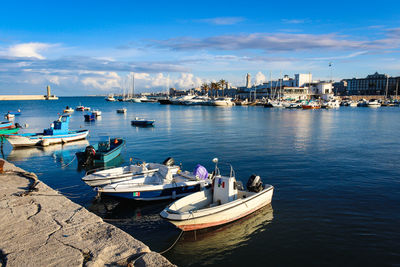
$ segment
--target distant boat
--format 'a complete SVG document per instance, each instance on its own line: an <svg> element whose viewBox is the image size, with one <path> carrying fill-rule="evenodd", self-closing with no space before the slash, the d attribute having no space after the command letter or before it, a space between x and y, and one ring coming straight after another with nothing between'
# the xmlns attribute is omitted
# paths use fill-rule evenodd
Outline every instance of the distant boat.
<svg viewBox="0 0 400 267"><path fill-rule="evenodd" d="M66 108L62 111L65 113L73 113L74 111L74 109L69 107L70 106L66 106Z"/></svg>
<svg viewBox="0 0 400 267"><path fill-rule="evenodd" d="M90 111L91 108L89 107L87 107L80 105L76 107L76 110L79 111Z"/></svg>
<svg viewBox="0 0 400 267"><path fill-rule="evenodd" d="M112 94L108 95L105 99L107 101L111 102L115 102L116 100Z"/></svg>
<svg viewBox="0 0 400 267"><path fill-rule="evenodd" d="M89 122L91 121L95 121L96 117L96 116L93 112L89 112L91 113L88 113L84 115L85 121Z"/></svg>
<svg viewBox="0 0 400 267"><path fill-rule="evenodd" d="M321 107L321 105L320 104L313 101L309 101L309 102L302 105L302 108L305 109L320 109Z"/></svg>
<svg viewBox="0 0 400 267"><path fill-rule="evenodd" d="M16 111L8 111L7 115L8 114L11 114L17 116L21 115L21 110L19 109Z"/></svg>
<svg viewBox="0 0 400 267"><path fill-rule="evenodd" d="M65 143L83 139L87 139L86 138L89 132L88 130L69 131L69 125L70 115L61 115L57 120L53 122L50 128L44 129L43 133L28 133L8 136L7 139L13 147L36 146L34 145L45 146L60 143Z"/></svg>
<svg viewBox="0 0 400 267"><path fill-rule="evenodd" d="M107 163L108 162L120 155L122 149L125 143L124 139L118 138L113 138L105 137L100 141L96 144L87 146L84 152L77 152L76 154L79 164L83 166L94 166Z"/></svg>
<svg viewBox="0 0 400 267"><path fill-rule="evenodd" d="M136 117L135 119L131 121L131 124L135 126L152 126L154 124L155 120L147 120L142 118Z"/></svg>
<svg viewBox="0 0 400 267"><path fill-rule="evenodd" d="M372 100L368 101L367 105L368 107L372 107L376 108L377 107L381 107L381 103L374 99L370 99Z"/></svg>
<svg viewBox="0 0 400 267"><path fill-rule="evenodd" d="M101 111L96 109L97 110L92 110L92 113L95 114L96 117L101 116L102 112Z"/></svg>
<svg viewBox="0 0 400 267"><path fill-rule="evenodd" d="M14 120L15 116L16 115L8 113L4 116L6 118L4 119L10 120L8 121L13 120Z"/></svg>
<svg viewBox="0 0 400 267"><path fill-rule="evenodd" d="M122 109L117 109L116 113L117 111L117 113L121 113L125 114L127 111L127 109L125 108L120 108Z"/></svg>

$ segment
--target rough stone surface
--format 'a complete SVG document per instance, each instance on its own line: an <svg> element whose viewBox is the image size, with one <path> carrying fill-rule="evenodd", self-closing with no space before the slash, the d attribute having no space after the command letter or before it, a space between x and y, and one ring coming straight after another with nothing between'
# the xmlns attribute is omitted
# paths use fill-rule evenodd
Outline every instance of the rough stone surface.
<svg viewBox="0 0 400 267"><path fill-rule="evenodd" d="M105 222L98 216L88 211L80 205L76 204L38 180L35 174L27 172L5 161L0 158L0 185L0 266L128 266L174 266L160 254L150 251L149 247L123 231Z"/></svg>

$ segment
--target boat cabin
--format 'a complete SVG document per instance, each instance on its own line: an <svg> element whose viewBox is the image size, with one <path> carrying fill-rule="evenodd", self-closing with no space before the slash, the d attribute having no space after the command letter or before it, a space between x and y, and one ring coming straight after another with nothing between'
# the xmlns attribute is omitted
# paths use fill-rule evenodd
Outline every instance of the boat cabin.
<svg viewBox="0 0 400 267"><path fill-rule="evenodd" d="M59 117L59 119L53 122L50 128L44 130L44 134L47 135L55 135L68 134L69 130L69 124L70 116L68 115L63 115Z"/></svg>
<svg viewBox="0 0 400 267"><path fill-rule="evenodd" d="M214 180L213 200L213 204L225 204L232 201L236 200L238 195L238 192L236 184L236 179L233 177L215 177Z"/></svg>

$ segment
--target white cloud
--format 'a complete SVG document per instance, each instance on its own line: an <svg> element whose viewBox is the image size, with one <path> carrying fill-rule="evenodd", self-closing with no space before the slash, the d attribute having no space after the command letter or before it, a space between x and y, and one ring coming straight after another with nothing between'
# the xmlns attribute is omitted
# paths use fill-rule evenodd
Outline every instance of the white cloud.
<svg viewBox="0 0 400 267"><path fill-rule="evenodd" d="M202 22L211 24L216 25L231 25L236 24L245 20L245 18L241 17L215 17L217 18L212 18L195 20L195 22Z"/></svg>
<svg viewBox="0 0 400 267"><path fill-rule="evenodd" d="M255 84L261 84L266 81L266 79L265 75L260 72L259 71L256 75L254 81L255 79Z"/></svg>
<svg viewBox="0 0 400 267"><path fill-rule="evenodd" d="M120 83L121 79L119 75L115 72L82 72L86 77L81 80L81 83L87 87L89 87L102 90L103 91L109 91L113 88L118 87L120 87Z"/></svg>
<svg viewBox="0 0 400 267"><path fill-rule="evenodd" d="M31 42L29 43L25 43L14 45L9 47L8 52L9 56L20 57L32 57L40 59L45 59L45 57L38 53L46 50L55 45L45 43Z"/></svg>

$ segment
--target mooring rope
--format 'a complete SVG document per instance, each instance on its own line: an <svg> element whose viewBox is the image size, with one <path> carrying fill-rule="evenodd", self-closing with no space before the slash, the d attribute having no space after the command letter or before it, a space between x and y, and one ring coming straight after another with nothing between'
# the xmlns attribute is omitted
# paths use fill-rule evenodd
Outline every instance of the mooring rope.
<svg viewBox="0 0 400 267"><path fill-rule="evenodd" d="M62 168L66 168L67 167L76 159L76 154L71 161L67 164L66 165L62 165Z"/></svg>

